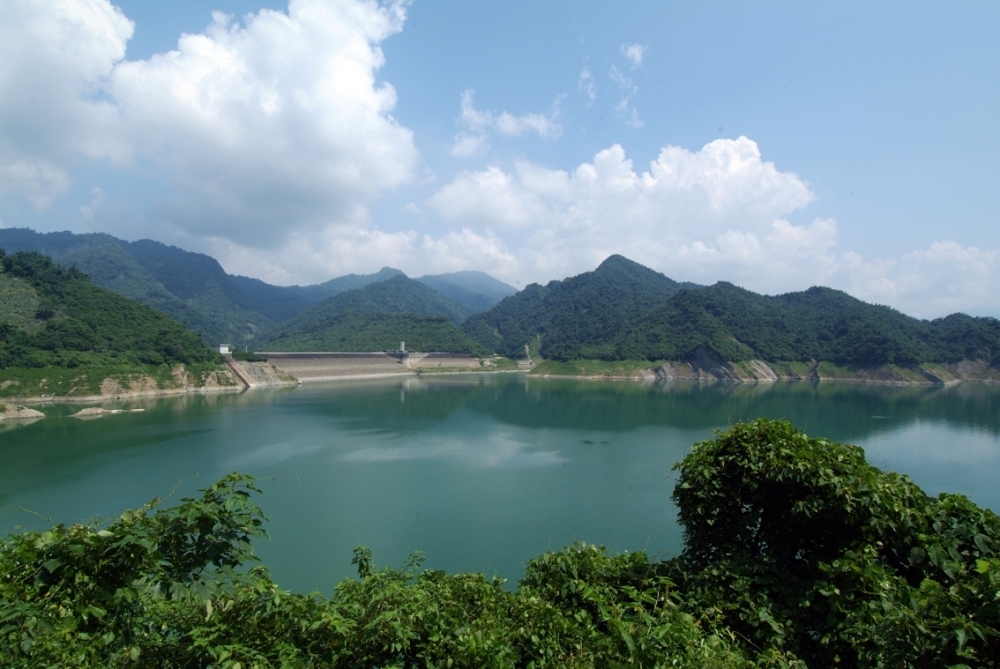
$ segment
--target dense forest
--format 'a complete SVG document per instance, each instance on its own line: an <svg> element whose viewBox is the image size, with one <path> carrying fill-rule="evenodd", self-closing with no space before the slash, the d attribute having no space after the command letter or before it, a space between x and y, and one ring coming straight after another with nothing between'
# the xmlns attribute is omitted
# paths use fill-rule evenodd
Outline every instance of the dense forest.
<svg viewBox="0 0 1000 669"><path fill-rule="evenodd" d="M307 309L280 327L259 346L265 349L285 351L374 351L398 348L400 341L406 341L410 350L486 354L488 350L462 333L454 324L467 316L469 312L421 282L398 275L384 281L371 283L359 289L349 290L329 298Z"/></svg>
<svg viewBox="0 0 1000 669"><path fill-rule="evenodd" d="M776 296L760 295L723 281L709 287L683 285L619 256L611 256L594 271L543 286L532 285L488 311L469 318L461 327L469 336L494 351L512 357L524 357L526 344L543 358L562 361L584 359L606 360L689 361L702 354L719 361L828 362L845 365L913 364L931 362L949 363L970 360L1000 363L1000 320L956 314L932 321L914 319L888 307L865 303L840 291L822 287Z"/></svg>
<svg viewBox="0 0 1000 669"><path fill-rule="evenodd" d="M541 355L546 358L562 359L585 358L604 358L614 355L613 342L616 335L681 289L693 284L681 284L621 256L613 255L593 271L560 281L552 281L545 285L531 284L519 293L505 299L489 311L471 317L460 326L469 336L495 352L510 357L523 357L525 344L534 349L541 341Z"/></svg>
<svg viewBox="0 0 1000 669"><path fill-rule="evenodd" d="M97 287L79 269L59 267L47 257L34 253L17 253L9 256L0 249L0 369L59 367L185 364L215 362L219 357L207 349L199 337L165 315L156 310Z"/></svg>
<svg viewBox="0 0 1000 669"><path fill-rule="evenodd" d="M285 351L381 351L398 349L400 342L405 340L407 350L431 352L435 351L470 354L483 356L489 354L486 349L463 334L445 316L425 316L408 313L368 313L356 311L346 311L329 315L313 327L308 323L303 324L302 329L284 331L281 335L260 345L266 350Z"/></svg>
<svg viewBox="0 0 1000 669"><path fill-rule="evenodd" d="M722 282L698 291L682 291L617 336L612 359L688 360L700 349L721 360L734 361L757 359L768 361L828 361L840 364L870 365L977 360L997 362L1000 351L1000 320L955 314L935 321L916 320L888 307L867 304L840 291L822 287L772 297L762 295Z"/></svg>
<svg viewBox="0 0 1000 669"><path fill-rule="evenodd" d="M252 541L267 534L252 478L234 473L173 508L160 509L156 500L107 523L65 526L10 535L0 543L0 653L7 666L205 667L525 667L653 667L763 669L998 666L1000 654L1000 518L959 495L928 496L907 478L868 465L860 448L810 437L783 421L761 420L738 424L699 445L681 462L673 493L687 544L679 556L659 562L640 552L616 554L583 543L531 559L516 590L494 577L422 569L419 553L399 568L378 568L364 546L354 551L358 577L341 582L331 595L283 592L253 559Z"/></svg>

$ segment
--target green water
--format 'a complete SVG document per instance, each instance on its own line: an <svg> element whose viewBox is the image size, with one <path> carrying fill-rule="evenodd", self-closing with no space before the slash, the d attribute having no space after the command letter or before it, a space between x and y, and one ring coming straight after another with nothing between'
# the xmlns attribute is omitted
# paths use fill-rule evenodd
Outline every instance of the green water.
<svg viewBox="0 0 1000 669"><path fill-rule="evenodd" d="M483 572L517 580L528 557L581 540L614 548L672 555L683 547L670 496L675 478L670 467L689 451L691 444L734 421L762 416L787 418L812 434L863 445L872 463L909 474L929 492L960 491L982 505L1000 510L1000 387L966 384L949 388L797 383L755 385L674 383L662 385L535 379L517 375L471 375L299 387L295 389L149 400L125 405L146 410L85 421L67 417L79 406L43 406L46 418L30 425L0 428L0 530L116 515L155 496L184 497L234 469L260 476L265 493L259 500L270 519L271 541L259 542L257 551L285 588L330 592L335 582L351 574L351 548L362 543L373 549L377 563L399 565L412 550L423 550L429 568Z"/></svg>

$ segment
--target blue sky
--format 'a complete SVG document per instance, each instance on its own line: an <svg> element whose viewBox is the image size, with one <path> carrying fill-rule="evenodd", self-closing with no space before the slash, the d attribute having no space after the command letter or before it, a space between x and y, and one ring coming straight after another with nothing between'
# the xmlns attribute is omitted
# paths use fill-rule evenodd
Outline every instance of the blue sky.
<svg viewBox="0 0 1000 669"><path fill-rule="evenodd" d="M621 253L681 281L727 280L770 294L826 284L925 318L957 311L1000 317L1000 6L993 2L925 3L416 2L383 5L355 0L236 1L1 0L0 51L0 222L7 227L106 232L130 239L146 237L213 254L228 270L282 284L309 283L390 265L414 275L479 268L520 287L590 270L610 253Z"/></svg>

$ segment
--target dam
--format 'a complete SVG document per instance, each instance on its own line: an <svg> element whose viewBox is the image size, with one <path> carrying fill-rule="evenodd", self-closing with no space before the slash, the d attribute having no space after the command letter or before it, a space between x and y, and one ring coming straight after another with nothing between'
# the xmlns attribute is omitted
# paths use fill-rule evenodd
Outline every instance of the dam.
<svg viewBox="0 0 1000 669"><path fill-rule="evenodd" d="M321 381L348 378L359 378L399 374L413 374L422 370L459 371L475 371L483 368L479 358L468 354L437 352L386 351L382 352L258 352L257 354L267 358L268 362L278 369L291 375L302 382Z"/></svg>

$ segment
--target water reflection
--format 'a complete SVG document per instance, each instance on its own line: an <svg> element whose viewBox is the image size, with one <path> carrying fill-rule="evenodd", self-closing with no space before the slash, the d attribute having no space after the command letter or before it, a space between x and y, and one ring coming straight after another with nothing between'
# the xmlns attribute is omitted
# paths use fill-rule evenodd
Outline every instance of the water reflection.
<svg viewBox="0 0 1000 669"><path fill-rule="evenodd" d="M458 438L441 438L394 444L379 444L351 451L341 456L341 460L348 462L369 462L374 463L429 459L449 459L480 468L502 467L507 468L540 467L562 464L568 461L555 451L533 450L533 444L522 442L502 433L496 432L482 437L473 442Z"/></svg>

